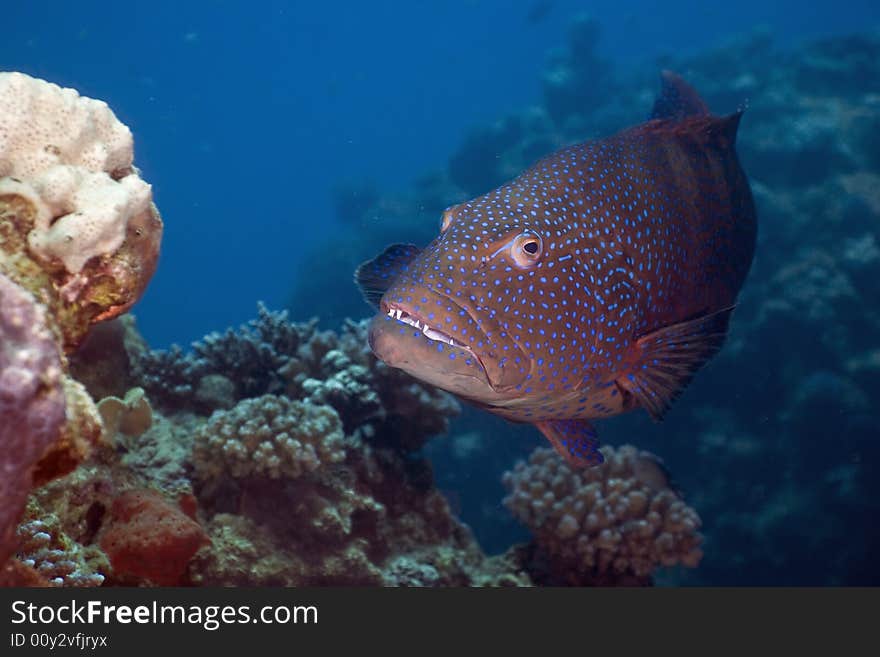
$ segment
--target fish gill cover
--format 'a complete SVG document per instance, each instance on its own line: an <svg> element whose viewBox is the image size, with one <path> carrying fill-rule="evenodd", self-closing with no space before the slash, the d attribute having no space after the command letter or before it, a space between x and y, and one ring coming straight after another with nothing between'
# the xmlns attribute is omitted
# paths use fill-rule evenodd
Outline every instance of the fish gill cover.
<svg viewBox="0 0 880 657"><path fill-rule="evenodd" d="M3 505L0 534L3 582L59 586L162 585L441 585L877 584L878 426L871 404L880 387L879 223L880 219L880 36L865 33L780 49L764 31L696 55L668 58L660 64L684 75L714 112L734 112L748 104L736 142L761 223L754 264L737 303L726 344L656 425L640 413L602 422L602 465L579 469L539 443L535 432L462 406L455 397L377 359L368 346L368 322L345 319L369 314L349 279L356 266L391 242L430 243L443 211L502 185L557 148L608 135L645 120L656 92L656 66L619 70L599 54L597 23L582 18L573 24L568 48L554 56L545 72L541 104L513 113L467 137L443 171L424 176L406 193L388 193L361 182L339 186L337 208L347 227L326 244L297 242L302 276L286 313L257 306L257 317L246 325L206 336L187 349L149 349L128 310L153 274L163 227L149 189L134 166L130 133L103 104L26 76L0 74L0 434Z"/></svg>

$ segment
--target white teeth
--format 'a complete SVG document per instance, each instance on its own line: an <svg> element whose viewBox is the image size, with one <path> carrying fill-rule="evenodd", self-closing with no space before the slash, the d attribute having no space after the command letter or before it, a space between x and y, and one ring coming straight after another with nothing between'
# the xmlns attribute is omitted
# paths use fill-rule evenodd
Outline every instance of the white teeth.
<svg viewBox="0 0 880 657"><path fill-rule="evenodd" d="M450 336L429 326L427 323L423 323L416 319L404 313L399 309L389 309L388 316L398 320L419 330L429 339L445 343L451 346L460 347L464 347L464 345L455 340Z"/></svg>
<svg viewBox="0 0 880 657"><path fill-rule="evenodd" d="M453 341L446 335L427 326L425 326L423 330L423 334L430 339L452 345Z"/></svg>

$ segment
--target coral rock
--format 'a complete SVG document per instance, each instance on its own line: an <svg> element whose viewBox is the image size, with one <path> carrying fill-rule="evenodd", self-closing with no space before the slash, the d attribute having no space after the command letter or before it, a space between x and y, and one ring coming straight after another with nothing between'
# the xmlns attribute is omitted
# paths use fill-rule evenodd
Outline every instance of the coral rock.
<svg viewBox="0 0 880 657"><path fill-rule="evenodd" d="M100 445L104 435L104 428L98 411L83 385L66 375L63 380L63 386L66 399L66 421L56 441L47 449L34 469L34 486L41 485L71 472L91 454L94 447Z"/></svg>
<svg viewBox="0 0 880 657"><path fill-rule="evenodd" d="M62 380L61 357L52 334L46 325L44 312L31 296L0 273L0 473L0 566L7 560L14 548L14 532L32 484L32 470L43 453L57 438L65 417L65 399Z"/></svg>
<svg viewBox="0 0 880 657"><path fill-rule="evenodd" d="M130 130L118 121L105 103L80 96L74 91L18 73L0 73L0 216L4 220L0 270L49 303L68 350L80 342L90 324L120 315L139 298L156 267L163 224L153 203L150 186L141 179L133 164L133 143Z"/></svg>

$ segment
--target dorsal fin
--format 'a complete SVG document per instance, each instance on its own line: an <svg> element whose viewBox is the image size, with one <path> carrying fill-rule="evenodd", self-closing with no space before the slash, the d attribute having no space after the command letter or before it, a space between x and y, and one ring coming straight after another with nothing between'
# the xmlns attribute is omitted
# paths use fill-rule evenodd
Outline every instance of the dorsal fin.
<svg viewBox="0 0 880 657"><path fill-rule="evenodd" d="M726 116L718 117L710 128L710 131L723 140L728 144L732 145L736 143L736 137L740 121L745 110L740 109L735 112Z"/></svg>
<svg viewBox="0 0 880 657"><path fill-rule="evenodd" d="M618 385L634 396L655 420L660 420L665 412L692 379L694 375L721 347L724 341L733 306L651 332L636 340L633 346L634 358L628 372L616 380Z"/></svg>
<svg viewBox="0 0 880 657"><path fill-rule="evenodd" d="M702 116L710 114L708 107L693 87L688 84L680 75L668 70L662 70L661 75L661 90L655 102L650 119L667 119L680 120L689 116Z"/></svg>
<svg viewBox="0 0 880 657"><path fill-rule="evenodd" d="M378 309L381 298L397 277L406 270L408 266L421 250L413 244L392 244L376 257L363 263L356 268L354 278L366 301Z"/></svg>

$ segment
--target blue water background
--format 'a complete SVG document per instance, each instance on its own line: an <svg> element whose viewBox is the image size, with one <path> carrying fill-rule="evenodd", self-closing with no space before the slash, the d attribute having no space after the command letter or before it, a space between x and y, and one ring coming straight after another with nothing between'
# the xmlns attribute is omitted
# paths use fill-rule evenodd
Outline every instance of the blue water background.
<svg viewBox="0 0 880 657"><path fill-rule="evenodd" d="M341 180L371 179L385 190L404 189L418 174L443 167L469 127L539 101L541 71L550 50L563 44L571 16L586 9L602 23L602 52L617 63L642 62L664 53L684 53L703 49L759 25L768 25L780 44L878 25L877 0L802 2L611 2L468 0L337 2L30 2L4 3L4 37L0 42L0 69L24 71L107 101L136 137L136 163L153 187L166 227L160 268L136 312L141 329L153 347L186 344L208 332L251 319L258 299L277 309L285 306L293 284L298 256L339 227L334 217L330 191ZM314 281L329 290L350 284L347 271L336 280ZM310 308L296 308L294 318L309 318Z"/></svg>

